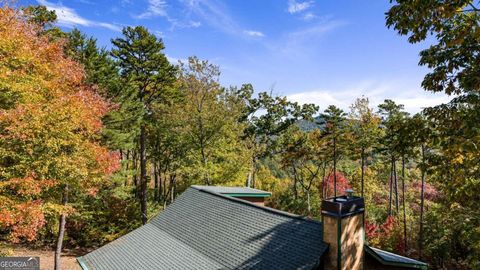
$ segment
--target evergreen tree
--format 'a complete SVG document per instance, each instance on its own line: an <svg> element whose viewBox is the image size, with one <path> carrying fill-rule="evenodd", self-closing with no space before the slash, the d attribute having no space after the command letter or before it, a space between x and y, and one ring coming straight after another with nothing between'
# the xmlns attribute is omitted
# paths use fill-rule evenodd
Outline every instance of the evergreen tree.
<svg viewBox="0 0 480 270"><path fill-rule="evenodd" d="M337 197L337 191L336 187L337 181L337 163L339 155L338 150L338 146L339 141L342 142L345 137L345 128L346 114L344 111L333 105L330 105L324 112L321 116L325 124L325 128L324 135L331 140L332 157L333 165L334 187L334 197Z"/></svg>
<svg viewBox="0 0 480 270"><path fill-rule="evenodd" d="M138 116L139 126L138 150L140 162L140 201L143 223L147 223L147 168L146 145L146 133L151 113L153 103L161 103L168 102L174 94L175 90L173 86L176 78L176 68L169 63L163 51L165 44L153 34L149 33L147 29L138 25L137 27L127 27L122 30L123 37L112 40L113 47L112 56L116 59L121 71L122 81L126 94L122 94L123 97L131 97L142 106L134 108L139 111L133 112L134 116Z"/></svg>

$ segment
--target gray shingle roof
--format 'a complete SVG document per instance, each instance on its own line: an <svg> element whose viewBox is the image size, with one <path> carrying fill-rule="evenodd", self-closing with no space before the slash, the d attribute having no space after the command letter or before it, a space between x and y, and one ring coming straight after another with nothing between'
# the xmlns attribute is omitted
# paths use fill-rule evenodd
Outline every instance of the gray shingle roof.
<svg viewBox="0 0 480 270"><path fill-rule="evenodd" d="M265 197L271 196L271 192L269 192L257 189L246 187L234 187L212 186L205 186L195 185L191 187L193 187L197 189L205 190L226 195L239 197L243 195L251 195L256 196L254 195Z"/></svg>
<svg viewBox="0 0 480 270"><path fill-rule="evenodd" d="M409 258L405 257L392 253L372 247L366 246L365 245L366 252L373 257L383 264L397 266L405 266L422 269L426 269L428 265L426 263Z"/></svg>
<svg viewBox="0 0 480 270"><path fill-rule="evenodd" d="M313 269L319 264L322 254L327 250L327 246L322 240L322 228L321 223L226 196L196 187L191 187L179 196L172 205L144 226L78 259L89 270L130 269Z"/></svg>

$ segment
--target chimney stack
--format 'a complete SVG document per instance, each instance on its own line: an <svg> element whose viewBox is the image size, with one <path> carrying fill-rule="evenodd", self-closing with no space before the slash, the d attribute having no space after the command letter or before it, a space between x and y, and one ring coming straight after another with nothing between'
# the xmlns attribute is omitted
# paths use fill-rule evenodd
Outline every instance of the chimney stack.
<svg viewBox="0 0 480 270"><path fill-rule="evenodd" d="M353 190L346 190L346 195L323 200L321 208L322 213L323 235L323 241L329 244L329 251L327 256L324 261L326 270L363 270L364 258L364 244L365 240L364 225L364 199L361 197L353 196Z"/></svg>

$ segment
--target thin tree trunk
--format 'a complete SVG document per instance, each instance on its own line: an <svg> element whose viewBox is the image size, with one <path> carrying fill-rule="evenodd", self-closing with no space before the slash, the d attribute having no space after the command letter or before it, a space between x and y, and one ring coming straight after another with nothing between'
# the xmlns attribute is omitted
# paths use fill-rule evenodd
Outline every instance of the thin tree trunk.
<svg viewBox="0 0 480 270"><path fill-rule="evenodd" d="M404 235L404 239L405 253L408 249L407 236L407 229L406 210L406 201L405 196L406 192L405 188L405 156L402 156L402 197L403 211Z"/></svg>
<svg viewBox="0 0 480 270"><path fill-rule="evenodd" d="M130 151L128 150L127 149L126 156L125 170L128 172L129 168L129 157ZM125 178L125 187L129 186L128 185L128 182L129 178L127 173L127 176Z"/></svg>
<svg viewBox="0 0 480 270"><path fill-rule="evenodd" d="M175 198L176 180L175 182L176 178L176 175L174 174L172 175L170 175L171 191L171 202L169 203L173 203L173 202Z"/></svg>
<svg viewBox="0 0 480 270"><path fill-rule="evenodd" d="M56 270L60 270L61 268L61 255L63 243L63 240L65 232L66 217L66 213L63 212L60 217L59 222L59 229L56 246L55 254L54 269ZM65 185L62 197L62 206L66 206L68 202L68 185Z"/></svg>
<svg viewBox="0 0 480 270"><path fill-rule="evenodd" d="M419 240L419 258L422 259L423 245L423 226L424 206L424 200L425 180L426 176L425 167L425 147L422 143L421 149L422 159L421 180L421 193L420 214L420 219Z"/></svg>
<svg viewBox="0 0 480 270"><path fill-rule="evenodd" d="M135 187L135 197L138 198L139 196L139 189L138 180L137 169L138 165L137 158L137 153L135 150L132 157L133 161L133 175L132 180Z"/></svg>
<svg viewBox="0 0 480 270"><path fill-rule="evenodd" d="M391 216L392 214L392 199L393 191L392 193L393 187L393 178L394 162L394 158L392 155L391 160L391 168L390 172L389 187L389 200L388 215Z"/></svg>
<svg viewBox="0 0 480 270"><path fill-rule="evenodd" d="M311 213L311 204L310 195L310 191L308 191L307 194L307 198L308 212L310 216Z"/></svg>
<svg viewBox="0 0 480 270"><path fill-rule="evenodd" d="M161 202L163 198L162 196L163 192L162 175L160 171L160 166L158 163L157 168L157 175L159 183L158 194L159 194L158 196L158 200L159 204Z"/></svg>
<svg viewBox="0 0 480 270"><path fill-rule="evenodd" d="M159 186L158 173L158 169L157 162L153 162L153 167L154 185L154 198L155 202L159 202Z"/></svg>
<svg viewBox="0 0 480 270"><path fill-rule="evenodd" d="M361 153L361 197L364 197L364 183L365 165L365 150L362 146Z"/></svg>
<svg viewBox="0 0 480 270"><path fill-rule="evenodd" d="M146 141L145 130L145 126L143 123L140 128L140 187L140 192L141 212L142 224L146 224L147 220L147 187L146 156L146 147L145 145Z"/></svg>
<svg viewBox="0 0 480 270"><path fill-rule="evenodd" d="M322 184L321 182L322 188L322 199L326 199L326 194L325 189L326 191L325 182L326 172L326 168L327 162L325 161L323 162L322 179Z"/></svg>
<svg viewBox="0 0 480 270"><path fill-rule="evenodd" d="M338 197L337 196L337 185L336 168L336 137L334 137L333 140L333 168L334 172L333 173L334 180L334 198Z"/></svg>
<svg viewBox="0 0 480 270"><path fill-rule="evenodd" d="M394 160L394 175L395 193L395 201L396 211L396 215L398 215L399 211L398 187L397 170L396 164L396 160Z"/></svg>

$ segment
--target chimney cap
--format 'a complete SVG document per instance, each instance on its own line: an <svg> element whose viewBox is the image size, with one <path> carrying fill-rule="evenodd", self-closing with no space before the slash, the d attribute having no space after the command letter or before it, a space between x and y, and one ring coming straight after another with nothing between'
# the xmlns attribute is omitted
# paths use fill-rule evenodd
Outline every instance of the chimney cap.
<svg viewBox="0 0 480 270"><path fill-rule="evenodd" d="M352 199L353 197L354 192L353 189L346 189L345 191L347 199Z"/></svg>
<svg viewBox="0 0 480 270"><path fill-rule="evenodd" d="M346 196L340 196L333 198L329 198L322 201L322 207L321 205L322 214L333 216L342 217L348 216L359 213L364 212L365 208L364 198L355 196L352 195L350 198Z"/></svg>

